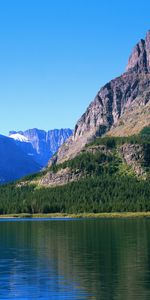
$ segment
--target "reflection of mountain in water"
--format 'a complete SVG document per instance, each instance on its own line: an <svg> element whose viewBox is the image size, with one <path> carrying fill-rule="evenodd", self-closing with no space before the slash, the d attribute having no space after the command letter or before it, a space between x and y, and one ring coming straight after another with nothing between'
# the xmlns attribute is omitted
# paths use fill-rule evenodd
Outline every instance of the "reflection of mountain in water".
<svg viewBox="0 0 150 300"><path fill-rule="evenodd" d="M150 238L149 240L150 220L91 220L35 222L25 222L1 223L0 232L0 244L2 248L0 256L4 259L4 250L8 249L6 253L8 259L13 258L13 262L9 264L12 268L7 271L5 263L5 269L8 274L13 272L13 279L22 278L22 285L27 286L31 284L35 291L43 290L45 294L49 295L55 291L55 295L61 297L58 299L65 299L60 295L68 295L74 299L104 299L133 300L138 299L147 300L150 296L150 289L149 285L150 279L149 268Z"/></svg>

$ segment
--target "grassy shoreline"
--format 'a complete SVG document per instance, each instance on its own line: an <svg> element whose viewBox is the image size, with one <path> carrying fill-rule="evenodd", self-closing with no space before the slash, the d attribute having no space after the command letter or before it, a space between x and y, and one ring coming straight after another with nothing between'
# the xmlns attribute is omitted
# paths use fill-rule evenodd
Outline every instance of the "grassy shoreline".
<svg viewBox="0 0 150 300"><path fill-rule="evenodd" d="M82 219L91 218L137 218L150 217L150 211L148 212L123 212L97 213L80 213L76 214L58 213L50 213L46 214L42 213L32 214L27 213L11 214L6 214L0 215L1 220L2 219L7 218L24 218L22 219L29 218L50 218L48 219L55 218L71 218L69 219L78 218L84 218Z"/></svg>

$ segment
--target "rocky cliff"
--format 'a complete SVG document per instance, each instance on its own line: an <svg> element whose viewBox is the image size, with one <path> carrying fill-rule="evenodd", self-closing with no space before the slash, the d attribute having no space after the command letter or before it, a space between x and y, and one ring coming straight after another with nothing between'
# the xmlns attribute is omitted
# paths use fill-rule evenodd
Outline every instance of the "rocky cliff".
<svg viewBox="0 0 150 300"><path fill-rule="evenodd" d="M42 166L46 166L49 160L52 156L58 149L66 140L72 133L72 130L68 128L68 129L60 129L49 130L48 132L35 128L33 129L29 129L23 132L24 131L15 132L17 131L11 131L9 132L9 136L16 140L17 145L27 154L31 156L38 163Z"/></svg>
<svg viewBox="0 0 150 300"><path fill-rule="evenodd" d="M149 72L150 70L150 30L149 30L146 35L146 36L145 40L141 39L134 48L130 57L129 58L128 64L126 69L127 71L131 70L135 70L137 72Z"/></svg>
<svg viewBox="0 0 150 300"><path fill-rule="evenodd" d="M60 163L77 155L89 141L96 136L100 136L105 134L114 128L118 127L119 123L123 117L121 129L123 133L123 128L126 124L126 117L130 116L130 123L126 131L126 135L132 134L131 130L137 134L145 126L149 126L150 124L149 112L150 106L150 31L148 31L145 40L140 40L138 44L134 48L127 65L126 72L119 77L115 78L100 89L94 100L89 106L86 111L81 117L75 126L74 133L59 150L53 161ZM138 117L140 117L141 126L138 126ZM136 130L134 130L134 122L136 122Z"/></svg>

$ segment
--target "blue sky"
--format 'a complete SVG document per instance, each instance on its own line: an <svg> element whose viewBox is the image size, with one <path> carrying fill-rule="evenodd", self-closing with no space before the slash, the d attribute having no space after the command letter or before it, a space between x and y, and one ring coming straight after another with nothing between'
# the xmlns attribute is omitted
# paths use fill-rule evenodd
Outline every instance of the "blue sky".
<svg viewBox="0 0 150 300"><path fill-rule="evenodd" d="M123 73L130 53L133 47L140 38L144 38L147 30L150 29L150 1L127 1L73 0L0 0L0 104L1 113L0 122L0 134L7 134L9 130L23 130L36 127L47 130L49 129L67 127L73 128L76 122L91 101L95 96L100 87L111 79Z"/></svg>

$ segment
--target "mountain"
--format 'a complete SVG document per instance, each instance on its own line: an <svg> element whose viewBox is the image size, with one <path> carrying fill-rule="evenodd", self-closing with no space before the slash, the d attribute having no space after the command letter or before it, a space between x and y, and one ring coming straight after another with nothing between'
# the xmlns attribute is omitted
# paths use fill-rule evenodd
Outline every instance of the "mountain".
<svg viewBox="0 0 150 300"><path fill-rule="evenodd" d="M34 161L31 157L26 154L18 147L13 139L0 135L0 184L9 182L20 178L26 175L40 171L41 167L41 166Z"/></svg>
<svg viewBox="0 0 150 300"><path fill-rule="evenodd" d="M144 128L140 135L129 137L108 137L98 138L90 144L85 147L76 157L61 164L54 165L37 174L26 177L26 178L8 186L0 186L0 214L11 213L54 213L59 212L63 213L106 212L117 211L121 212L134 211L150 211L150 127Z"/></svg>
<svg viewBox="0 0 150 300"><path fill-rule="evenodd" d="M16 142L17 145L27 154L31 156L36 162L42 166L46 166L49 160L58 149L66 140L73 132L71 129L60 129L49 130L48 132L34 128L35 129L29 129L23 132L24 131L10 131L9 133L9 137L13 138Z"/></svg>
<svg viewBox="0 0 150 300"><path fill-rule="evenodd" d="M134 48L128 62L127 68L125 73L109 82L99 90L94 100L90 104L86 111L79 120L76 125L72 136L59 150L55 160L59 163L76 156L84 148L85 144L92 140L96 136L102 136L111 130L111 135L127 135L138 134L143 127L150 125L150 120L149 116L150 108L150 31L148 31L145 40L140 40L138 44Z"/></svg>
<svg viewBox="0 0 150 300"><path fill-rule="evenodd" d="M46 132L43 130L31 129L24 132L20 131L20 132L11 131L9 137L4 136L0 134L0 184L7 183L21 178L28 175L39 172L48 162L52 155L56 152L58 148L69 136L73 132L69 129L53 130Z"/></svg>
<svg viewBox="0 0 150 300"><path fill-rule="evenodd" d="M76 125L73 133L59 149L57 153L51 159L47 168L37 174L26 177L25 179L7 187L0 187L0 209L1 213L18 212L39 213L54 212L76 213L91 212L104 212L119 211L123 212L132 211L150 211L150 31L148 31L145 40L141 40L134 48L127 65L126 72L120 76L112 80L99 90L95 98L81 117ZM6 206L6 200L9 205Z"/></svg>

